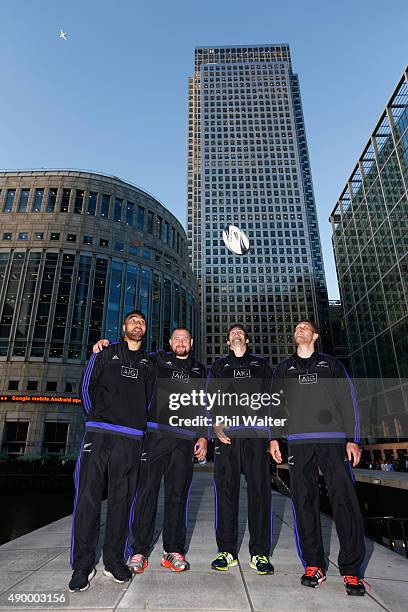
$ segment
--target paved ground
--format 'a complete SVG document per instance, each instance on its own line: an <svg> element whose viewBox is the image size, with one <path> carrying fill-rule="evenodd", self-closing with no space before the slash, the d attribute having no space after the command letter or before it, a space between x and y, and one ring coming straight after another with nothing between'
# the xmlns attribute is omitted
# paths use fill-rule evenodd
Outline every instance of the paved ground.
<svg viewBox="0 0 408 612"><path fill-rule="evenodd" d="M65 609L92 612L100 610L124 612L132 610L165 611L196 610L200 612L213 611L307 611L388 610L399 612L408 610L408 561L384 548L369 541L366 578L371 585L371 593L363 598L351 598L346 595L339 576L336 564L338 549L337 537L331 519L322 516L325 541L330 564L327 582L320 589L308 589L300 585L299 581L302 570L295 548L290 501L277 493L273 493L274 513L273 561L275 566L275 576L258 576L248 565L248 535L246 527L245 490L243 485L240 519L242 541L239 566L224 573L209 570L209 563L215 555L213 483L212 473L196 471L190 497L189 527L190 547L188 557L192 567L190 572L174 574L160 567L161 541L159 537L146 572L134 578L131 584L124 587L104 576L100 565L88 591L78 594L71 594L66 590L71 573L69 566L69 551L71 518L67 517L8 543L0 547L0 610ZM65 603L19 603L11 600L12 594L36 594L37 600L41 593L64 595Z"/></svg>

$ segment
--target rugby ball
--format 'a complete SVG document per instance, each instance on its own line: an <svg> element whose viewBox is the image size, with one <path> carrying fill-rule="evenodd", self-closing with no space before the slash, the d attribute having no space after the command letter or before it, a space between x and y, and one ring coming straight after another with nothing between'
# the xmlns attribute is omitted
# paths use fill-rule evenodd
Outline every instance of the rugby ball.
<svg viewBox="0 0 408 612"><path fill-rule="evenodd" d="M243 255L247 254L250 248L249 240L245 232L236 226L232 225L229 225L224 228L223 233L223 240L226 247L233 253L239 255Z"/></svg>

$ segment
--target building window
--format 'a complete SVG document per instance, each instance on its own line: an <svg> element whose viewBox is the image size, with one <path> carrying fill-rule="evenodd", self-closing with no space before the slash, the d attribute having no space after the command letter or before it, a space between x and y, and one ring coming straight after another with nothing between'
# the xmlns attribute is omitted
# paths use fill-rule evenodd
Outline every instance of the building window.
<svg viewBox="0 0 408 612"><path fill-rule="evenodd" d="M118 198L115 198L113 220L119 222L121 221L122 211L122 200Z"/></svg>
<svg viewBox="0 0 408 612"><path fill-rule="evenodd" d="M3 234L3 238L1 239L8 241L12 240L12 233L10 232L4 232Z"/></svg>
<svg viewBox="0 0 408 612"><path fill-rule="evenodd" d="M99 241L100 248L101 247L108 247L109 245L109 240L102 238Z"/></svg>
<svg viewBox="0 0 408 612"><path fill-rule="evenodd" d="M26 213L28 208L28 202L30 190L28 189L22 189L20 193L20 198L17 211L19 213Z"/></svg>
<svg viewBox="0 0 408 612"><path fill-rule="evenodd" d="M137 216L137 224L136 228L137 230L142 232L144 228L144 222L145 208L139 205L138 207Z"/></svg>
<svg viewBox="0 0 408 612"><path fill-rule="evenodd" d="M67 241L72 242L76 242L77 236L76 234L67 234Z"/></svg>
<svg viewBox="0 0 408 612"><path fill-rule="evenodd" d="M44 435L42 448L42 452L44 455L59 456L65 455L67 442L68 430L68 423L49 422L45 422Z"/></svg>
<svg viewBox="0 0 408 612"><path fill-rule="evenodd" d="M116 241L115 244L115 251L118 252L124 252L124 243L119 241Z"/></svg>
<svg viewBox="0 0 408 612"><path fill-rule="evenodd" d="M85 235L84 237L83 235L83 243L86 245L92 245L93 241L93 238L94 237Z"/></svg>
<svg viewBox="0 0 408 612"><path fill-rule="evenodd" d="M32 206L32 212L41 212L42 202L43 201L44 189L40 188L36 189Z"/></svg>
<svg viewBox="0 0 408 612"><path fill-rule="evenodd" d="M70 336L68 350L68 359L80 359L83 346L84 326L84 322L86 314L90 281L91 264L92 260L89 255L80 255L80 257L75 284L75 294L73 306L72 322L70 328ZM67 385L72 383L66 383L65 391L67 391Z"/></svg>
<svg viewBox="0 0 408 612"><path fill-rule="evenodd" d="M43 357L47 334L47 330L49 327L50 312L58 263L58 253L51 252L47 252L44 267L41 284L40 295L40 299L37 310L32 343L31 357Z"/></svg>
<svg viewBox="0 0 408 612"><path fill-rule="evenodd" d="M46 386L46 391L57 391L57 382L55 381L47 381Z"/></svg>
<svg viewBox="0 0 408 612"><path fill-rule="evenodd" d="M74 206L74 213L77 214L82 214L84 198L84 191L82 190L77 190L76 193L75 201Z"/></svg>
<svg viewBox="0 0 408 612"><path fill-rule="evenodd" d="M44 233L42 232L34 232L34 240L43 240L44 236Z"/></svg>
<svg viewBox="0 0 408 612"><path fill-rule="evenodd" d="M90 216L95 216L96 212L97 194L96 192L90 192L89 194L88 201L88 205L87 214Z"/></svg>
<svg viewBox="0 0 408 612"><path fill-rule="evenodd" d="M134 204L131 202L127 201L126 206L126 217L125 221L126 225L132 226L133 224L134 208Z"/></svg>
<svg viewBox="0 0 408 612"><path fill-rule="evenodd" d="M23 454L25 452L26 442L28 431L28 421L6 421L5 426L5 433L3 447L3 452L9 456L15 456Z"/></svg>
<svg viewBox="0 0 408 612"><path fill-rule="evenodd" d="M62 197L61 201L60 210L61 213L67 213L69 209L69 205L70 199L71 190L69 189L63 189Z"/></svg>
<svg viewBox="0 0 408 612"><path fill-rule="evenodd" d="M5 213L11 213L13 208L13 206L16 190L14 189L9 189L8 191L7 189L6 199L4 204L3 211Z"/></svg>
<svg viewBox="0 0 408 612"><path fill-rule="evenodd" d="M58 190L57 188L49 188L48 194L47 211L49 213L53 213L55 210L57 196Z"/></svg>
<svg viewBox="0 0 408 612"><path fill-rule="evenodd" d="M154 214L153 212L149 210L147 214L147 232L153 235L154 216Z"/></svg>
<svg viewBox="0 0 408 612"><path fill-rule="evenodd" d="M18 390L19 388L19 381L17 380L9 380L8 385L8 390Z"/></svg>
<svg viewBox="0 0 408 612"><path fill-rule="evenodd" d="M59 241L60 239L60 233L58 232L52 232L50 235L50 240L53 241Z"/></svg>
<svg viewBox="0 0 408 612"><path fill-rule="evenodd" d="M169 242L169 224L166 220L164 224L163 240L167 245Z"/></svg>
<svg viewBox="0 0 408 612"><path fill-rule="evenodd" d="M24 240L24 241L28 240L28 232L19 232L18 235L18 240Z"/></svg>
<svg viewBox="0 0 408 612"><path fill-rule="evenodd" d="M65 392L68 393L72 393L74 391L73 384L72 382L66 382L65 385Z"/></svg>
<svg viewBox="0 0 408 612"><path fill-rule="evenodd" d="M101 212L101 217L105 218L109 218L110 200L110 195L105 194L104 193L102 197Z"/></svg>
<svg viewBox="0 0 408 612"><path fill-rule="evenodd" d="M27 387L26 387L28 391L36 391L38 388L38 381L36 380L28 380L27 385Z"/></svg>
<svg viewBox="0 0 408 612"><path fill-rule="evenodd" d="M137 247L132 245L129 245L129 249L128 247L129 254L133 255L137 255Z"/></svg>
<svg viewBox="0 0 408 612"><path fill-rule="evenodd" d="M157 232L156 234L158 239L162 240L162 218L159 216L157 216L157 222L156 220L157 226Z"/></svg>

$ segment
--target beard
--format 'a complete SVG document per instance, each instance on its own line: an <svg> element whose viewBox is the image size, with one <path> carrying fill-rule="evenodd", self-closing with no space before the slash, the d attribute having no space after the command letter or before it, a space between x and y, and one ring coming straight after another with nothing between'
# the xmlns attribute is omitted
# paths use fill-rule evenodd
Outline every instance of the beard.
<svg viewBox="0 0 408 612"><path fill-rule="evenodd" d="M125 334L130 340L135 341L140 341L143 339L144 335L144 331L140 328L134 328L136 329L128 330L130 329L125 329Z"/></svg>
<svg viewBox="0 0 408 612"><path fill-rule="evenodd" d="M190 351L189 350L187 347L183 346L180 346L175 348L174 352L176 356L183 356L188 355Z"/></svg>

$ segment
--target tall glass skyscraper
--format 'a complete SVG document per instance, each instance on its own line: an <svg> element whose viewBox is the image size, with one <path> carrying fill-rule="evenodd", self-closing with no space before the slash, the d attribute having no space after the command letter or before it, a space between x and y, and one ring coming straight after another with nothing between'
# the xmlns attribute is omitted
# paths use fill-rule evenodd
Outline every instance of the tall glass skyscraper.
<svg viewBox="0 0 408 612"><path fill-rule="evenodd" d="M407 67L371 135L332 213L333 244L344 313L353 373L355 377L380 379L380 389L388 390L381 404L379 427L372 430L380 437L408 438L408 348L408 71Z"/></svg>
<svg viewBox="0 0 408 612"><path fill-rule="evenodd" d="M408 69L395 90L368 142L332 213L333 244L344 311L353 372L356 377L408 378Z"/></svg>
<svg viewBox="0 0 408 612"><path fill-rule="evenodd" d="M189 82L188 179L187 231L192 266L199 280L202 314L202 336L205 355L208 363L224 352L225 333L230 324L238 321L246 325L251 335L253 350L275 362L293 351L293 323L300 318L314 318L326 334L328 318L328 301L298 78L292 71L289 45L282 44L238 47L201 47L195 49L195 71Z"/></svg>

